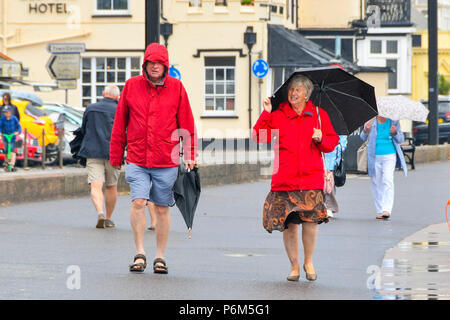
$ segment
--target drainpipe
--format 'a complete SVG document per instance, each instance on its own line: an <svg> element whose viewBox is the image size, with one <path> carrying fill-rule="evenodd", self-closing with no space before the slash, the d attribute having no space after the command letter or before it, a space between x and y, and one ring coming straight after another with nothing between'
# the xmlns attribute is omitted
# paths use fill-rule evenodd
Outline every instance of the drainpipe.
<svg viewBox="0 0 450 320"><path fill-rule="evenodd" d="M7 25L7 1L3 1L3 40L2 38L3 46L3 50L5 55L7 55L7 29L6 31Z"/></svg>
<svg viewBox="0 0 450 320"><path fill-rule="evenodd" d="M363 29L357 26L358 30L358 34L362 34L362 37L355 37L355 44L354 49L355 55L355 59L354 63L358 64L358 42L359 40L363 40L366 38L367 30L365 33ZM365 12L364 7L364 0L360 0L360 21L364 21L365 20L364 17Z"/></svg>
<svg viewBox="0 0 450 320"><path fill-rule="evenodd" d="M164 12L163 8L164 10L163 0L160 0L160 6L161 10L160 8L161 12L160 15L162 19L162 20L167 21L168 21L168 19L164 17Z"/></svg>

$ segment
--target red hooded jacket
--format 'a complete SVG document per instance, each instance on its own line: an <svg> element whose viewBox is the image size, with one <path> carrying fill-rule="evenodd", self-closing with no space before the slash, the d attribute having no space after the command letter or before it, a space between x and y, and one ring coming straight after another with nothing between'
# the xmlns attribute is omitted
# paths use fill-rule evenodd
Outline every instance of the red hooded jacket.
<svg viewBox="0 0 450 320"><path fill-rule="evenodd" d="M316 108L312 102L308 101L303 111L300 115L293 109L288 102L283 102L277 110L271 113L263 111L255 126L251 137L258 142L271 142L272 138L276 140L274 145L275 157L271 187L271 191L287 191L317 189L323 189L324 185L324 167L321 152L326 153L333 151L339 141L339 137L335 132L328 115L323 109L319 109L320 119L319 124ZM322 139L321 143L312 142L313 128L318 128L322 130Z"/></svg>
<svg viewBox="0 0 450 320"><path fill-rule="evenodd" d="M181 82L173 77L168 76L169 63L167 50L164 46L157 43L151 43L146 50L142 67L143 71L142 75L136 76L127 80L120 97L116 113L110 141L110 165L122 165L124 150L127 145L127 162L146 167L176 167L179 163L179 136L183 138L184 160L195 160L197 145L197 138L193 115L190 106L187 94ZM163 63L165 67L165 73L162 85L153 85L146 75L145 66L148 61Z"/></svg>

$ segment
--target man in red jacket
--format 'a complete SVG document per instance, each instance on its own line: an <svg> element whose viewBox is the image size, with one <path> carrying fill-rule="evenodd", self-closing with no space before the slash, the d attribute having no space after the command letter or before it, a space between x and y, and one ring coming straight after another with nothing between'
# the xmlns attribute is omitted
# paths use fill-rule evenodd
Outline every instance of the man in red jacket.
<svg viewBox="0 0 450 320"><path fill-rule="evenodd" d="M148 200L155 204L157 218L156 229L157 250L153 264L154 273L167 273L168 269L164 257L164 253L170 228L169 206L174 206L173 186L177 177L179 161L179 142L181 137L183 145L186 167L193 168L195 161L197 145L197 138L193 115L185 89L180 81L168 75L169 64L167 48L157 43L150 43L145 52L143 66L143 74L129 79L126 83L119 100L110 142L110 164L120 171L122 165L125 147L127 147L126 168L126 179L129 184L132 201L130 220L134 235L137 253L130 268L130 272L143 272L146 267L146 258L143 244L145 229L145 208Z"/></svg>

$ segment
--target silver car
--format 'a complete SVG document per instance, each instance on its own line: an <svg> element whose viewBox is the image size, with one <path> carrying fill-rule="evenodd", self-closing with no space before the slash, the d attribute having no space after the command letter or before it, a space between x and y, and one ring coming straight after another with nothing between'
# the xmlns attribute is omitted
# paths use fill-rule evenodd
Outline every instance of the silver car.
<svg viewBox="0 0 450 320"><path fill-rule="evenodd" d="M61 128L64 127L63 155L63 159L72 159L72 155L70 151L70 147L69 143L74 137L73 132L77 129L82 126L83 113L84 113L82 109L77 109L62 103L52 102L45 102L40 106L44 109L50 112L48 116L50 117L55 124Z"/></svg>

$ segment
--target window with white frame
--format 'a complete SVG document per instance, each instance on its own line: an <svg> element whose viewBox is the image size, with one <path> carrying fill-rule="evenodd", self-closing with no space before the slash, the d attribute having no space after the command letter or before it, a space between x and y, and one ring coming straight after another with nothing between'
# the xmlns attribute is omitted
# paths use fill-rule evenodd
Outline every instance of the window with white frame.
<svg viewBox="0 0 450 320"><path fill-rule="evenodd" d="M235 57L205 57L205 87L204 91L205 93L204 98L205 104L204 111L205 115L235 115Z"/></svg>
<svg viewBox="0 0 450 320"><path fill-rule="evenodd" d="M129 14L129 0L96 0L95 6L95 10L96 14Z"/></svg>
<svg viewBox="0 0 450 320"><path fill-rule="evenodd" d="M82 106L85 107L90 104L96 102L102 98L102 93L105 87L109 85L117 85L122 92L126 80L141 73L140 57L82 57L82 75L81 79L82 93Z"/></svg>

